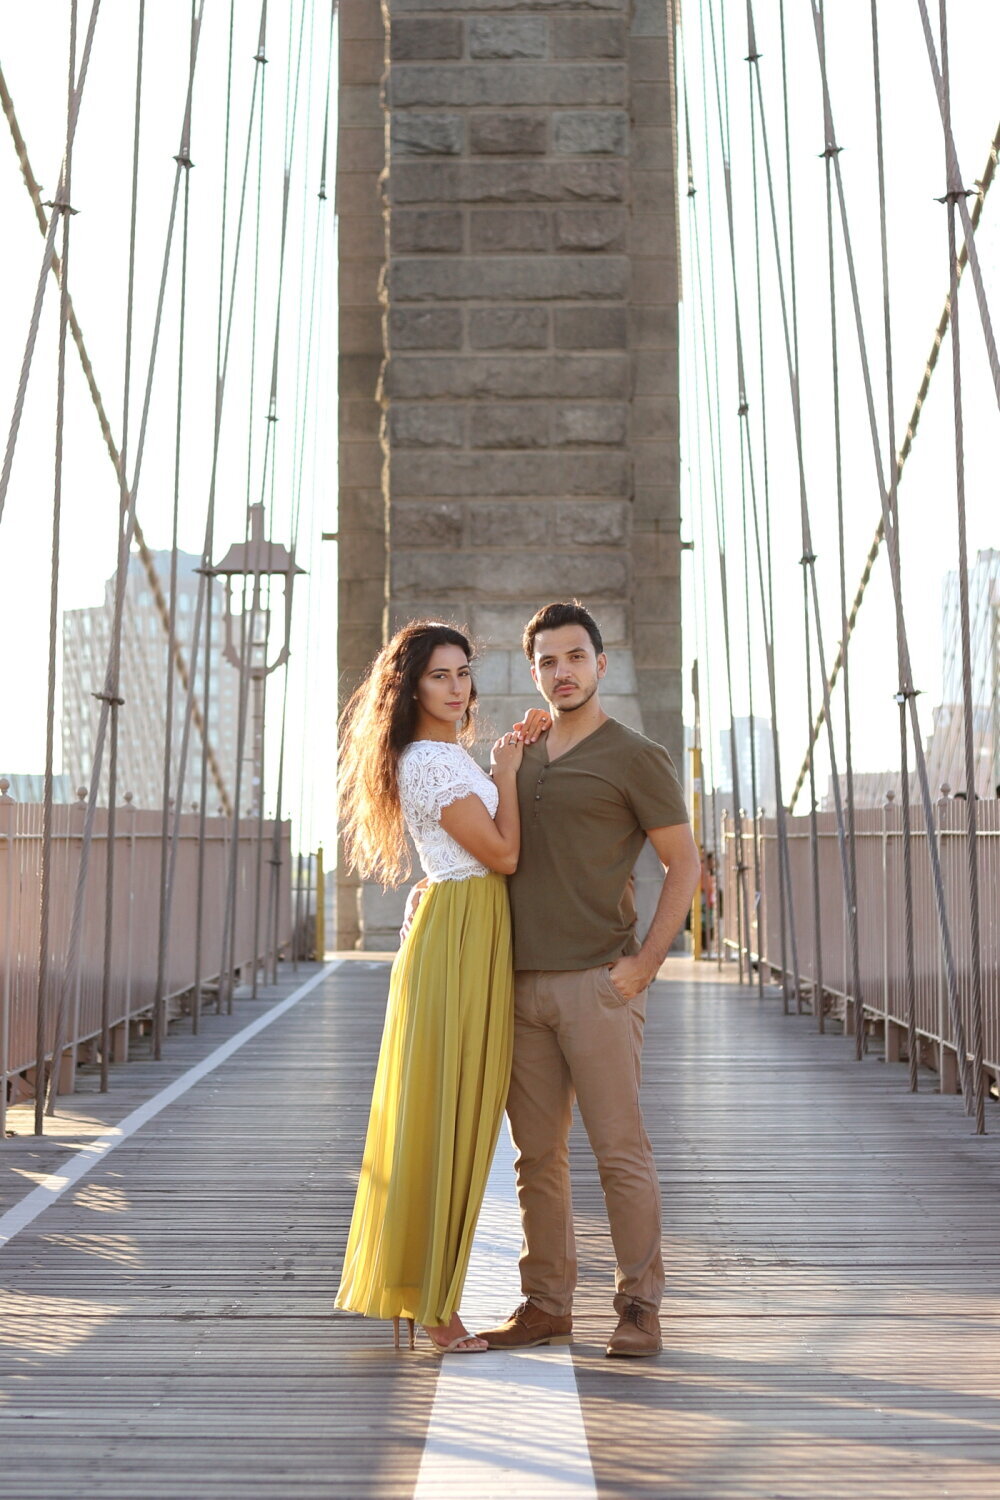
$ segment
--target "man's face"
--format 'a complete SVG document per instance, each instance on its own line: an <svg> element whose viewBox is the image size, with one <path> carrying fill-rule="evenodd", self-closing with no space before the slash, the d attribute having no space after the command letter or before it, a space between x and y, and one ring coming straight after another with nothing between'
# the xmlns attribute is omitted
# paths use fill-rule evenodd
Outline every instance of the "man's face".
<svg viewBox="0 0 1000 1500"><path fill-rule="evenodd" d="M565 714L577 711L593 698L605 673L607 663L605 654L597 655L587 630L582 626L573 624L538 632L535 638L531 673L538 689L556 713Z"/></svg>

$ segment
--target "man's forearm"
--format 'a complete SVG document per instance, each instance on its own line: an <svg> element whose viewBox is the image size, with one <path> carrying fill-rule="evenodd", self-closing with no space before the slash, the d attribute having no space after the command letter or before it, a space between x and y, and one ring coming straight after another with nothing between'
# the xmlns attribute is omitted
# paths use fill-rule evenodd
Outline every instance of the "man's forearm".
<svg viewBox="0 0 1000 1500"><path fill-rule="evenodd" d="M654 973L659 969L678 933L685 923L700 876L700 863L696 851L690 856L684 856L672 862L666 874L653 918L637 957Z"/></svg>

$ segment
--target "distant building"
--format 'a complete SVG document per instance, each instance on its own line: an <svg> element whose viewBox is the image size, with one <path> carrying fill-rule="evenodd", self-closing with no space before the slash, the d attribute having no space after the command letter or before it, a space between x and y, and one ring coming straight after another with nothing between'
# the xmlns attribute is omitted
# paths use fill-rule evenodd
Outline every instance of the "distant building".
<svg viewBox="0 0 1000 1500"><path fill-rule="evenodd" d="M748 717L734 717L732 723L735 736L739 801L746 812L752 811L753 791L751 745L754 752L757 809L763 808L767 816L774 816L776 812L774 753L771 720L757 715L752 720ZM733 801L731 737L729 728L718 732L719 747L717 765L717 795Z"/></svg>
<svg viewBox="0 0 1000 1500"><path fill-rule="evenodd" d="M2 773L4 778L10 783L7 795L20 803L42 803L44 795L44 773ZM53 801L57 803L68 803L76 800L76 787L69 775L64 773L53 775Z"/></svg>
<svg viewBox="0 0 1000 1500"><path fill-rule="evenodd" d="M972 730L975 765L975 789L980 796L992 796L1000 779L1000 706L997 699L1000 686L1000 550L980 550L968 576L973 714ZM927 744L928 773L933 791L945 782L955 791L966 789L964 696L962 682L959 576L957 569L945 575L942 587L942 702L933 709L933 728Z"/></svg>
<svg viewBox="0 0 1000 1500"><path fill-rule="evenodd" d="M167 633L140 558L131 556L126 583L121 662L121 696L125 700L119 714L118 798L131 791L135 806L156 808L162 804L168 653ZM109 649L115 585L113 577L106 583L104 604L63 612L63 765L73 787L89 784L100 708L95 693L102 691ZM217 589L213 603L209 738L227 790L233 786L236 761L239 673L222 658L221 596ZM192 724L183 789L176 788L186 693L175 669L171 796L186 810L201 798L202 746L200 734ZM181 552L178 557L176 638L190 668L201 557ZM169 595L170 552L152 554L165 601ZM196 661L195 690L200 707L202 699L204 636ZM108 792L108 749L105 745L100 800L106 803ZM208 800L210 811L216 811L220 796L210 772Z"/></svg>

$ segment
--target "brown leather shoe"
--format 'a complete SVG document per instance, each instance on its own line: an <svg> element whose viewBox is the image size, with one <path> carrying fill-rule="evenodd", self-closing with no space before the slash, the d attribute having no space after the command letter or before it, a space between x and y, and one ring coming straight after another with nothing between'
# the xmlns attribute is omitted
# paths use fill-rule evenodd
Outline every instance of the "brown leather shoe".
<svg viewBox="0 0 1000 1500"><path fill-rule="evenodd" d="M476 1335L488 1343L490 1349L524 1349L542 1345L568 1345L572 1343L572 1317L550 1315L528 1299L520 1304L508 1320L498 1327Z"/></svg>
<svg viewBox="0 0 1000 1500"><path fill-rule="evenodd" d="M610 1357L643 1357L653 1355L662 1350L662 1339L658 1316L638 1301L631 1301L622 1312L618 1324L607 1345L606 1354Z"/></svg>

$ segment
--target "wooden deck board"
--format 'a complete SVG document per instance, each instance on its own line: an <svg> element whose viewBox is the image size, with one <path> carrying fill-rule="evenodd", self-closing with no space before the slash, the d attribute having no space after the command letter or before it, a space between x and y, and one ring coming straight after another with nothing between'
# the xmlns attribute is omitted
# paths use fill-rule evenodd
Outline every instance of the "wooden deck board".
<svg viewBox="0 0 1000 1500"><path fill-rule="evenodd" d="M606 1361L613 1265L600 1191L585 1138L573 1134L574 1188L582 1272L573 1360L598 1490L603 1499L761 1500L773 1496L995 1499L1000 1445L1000 1133L975 1139L957 1098L905 1092L905 1071L869 1058L857 1066L849 1040L817 1036L809 1018L781 1017L780 1002L674 965L651 999L645 1071L646 1112L663 1180L668 1291L664 1311L665 1353L653 1362ZM106 1159L0 1253L0 1495L6 1500L215 1500L410 1499L440 1365L427 1349L395 1355L385 1326L330 1314L349 1217L381 1021L385 966L349 964ZM134 1063L117 1073L112 1095L81 1097L44 1143L18 1137L0 1152L0 1207L258 1012L251 1009L202 1038L177 1037L164 1064Z"/></svg>

